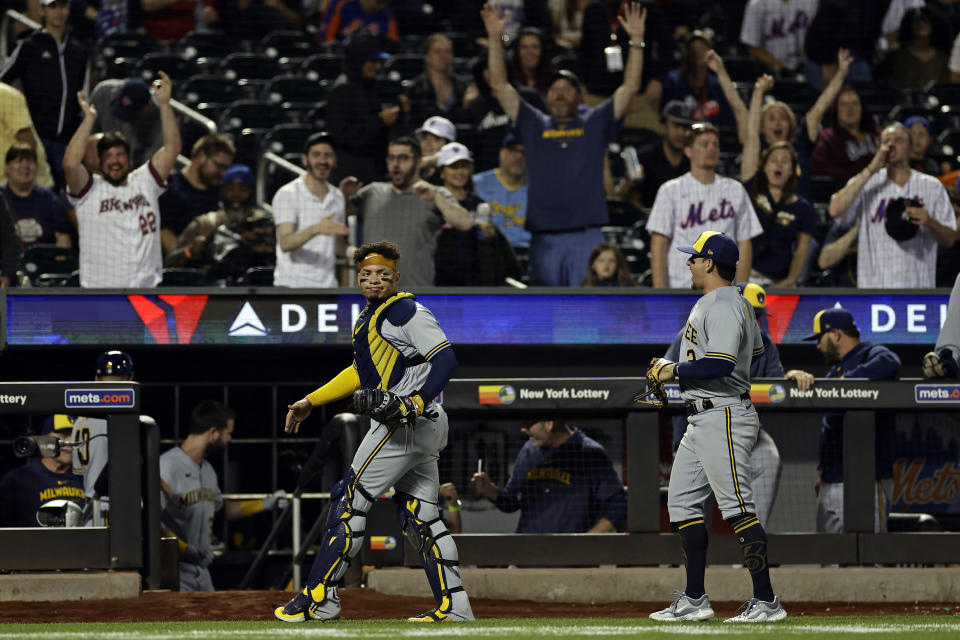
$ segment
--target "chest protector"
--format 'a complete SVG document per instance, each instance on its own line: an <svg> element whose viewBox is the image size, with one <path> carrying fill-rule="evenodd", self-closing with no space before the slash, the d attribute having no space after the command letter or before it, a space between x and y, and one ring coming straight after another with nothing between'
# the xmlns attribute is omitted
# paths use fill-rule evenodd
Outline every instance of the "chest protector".
<svg viewBox="0 0 960 640"><path fill-rule="evenodd" d="M381 328L391 306L407 298L415 301L415 297L412 293L400 292L385 301L373 310L369 304L358 318L353 333L354 359L361 383L361 388L378 388L387 390L400 379L405 368L405 360L400 351L381 335Z"/></svg>

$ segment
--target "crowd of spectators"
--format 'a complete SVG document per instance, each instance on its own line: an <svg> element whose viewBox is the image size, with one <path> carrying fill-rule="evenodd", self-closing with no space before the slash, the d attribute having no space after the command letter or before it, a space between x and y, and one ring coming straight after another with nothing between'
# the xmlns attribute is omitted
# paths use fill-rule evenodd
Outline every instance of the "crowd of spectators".
<svg viewBox="0 0 960 640"><path fill-rule="evenodd" d="M179 94L188 79L218 73L216 56L192 59L189 74L178 68L205 39L225 38L232 51L259 53L284 41L296 46L269 63L303 82L322 85L322 101L279 103L288 126L301 125L302 137L282 154L307 171L257 190L257 163L268 147L260 130L237 118L218 122L223 133L200 136L179 118L190 162L173 172L159 197L157 238L165 268L198 273L196 284L244 282L244 269L277 270L257 284L338 286L351 244L389 237L422 263L405 265L405 286L486 286L525 281L533 285L683 286L681 272L668 266L671 246L708 226L731 229L741 246L741 277L772 286L950 286L960 270L955 183L960 169L960 120L950 108L960 81L960 3L947 0L755 0L721 3L614 0L496 0L430 4L409 0L249 0L27 0L15 8L44 26L33 32L12 21L0 77L0 162L4 163L0 230L15 229L16 243L3 237L4 279L27 284L7 267L38 246L56 246L67 252L92 246L77 235L85 227L67 201L63 153L84 119L77 93L86 86L95 118L83 165L91 175L104 171L97 145L104 133L121 132L132 169L147 164L164 145L160 111L146 57L163 55L175 96L216 120L229 107L214 96ZM269 78L233 76L232 97L277 101L264 95ZM109 60L120 38L142 43L142 58ZM887 212L892 203L915 233L890 235ZM323 58L340 72L308 75L310 56ZM217 235L235 255L228 267L218 266ZM303 147L319 131L326 131L318 151ZM878 278L876 255L888 266Z"/></svg>

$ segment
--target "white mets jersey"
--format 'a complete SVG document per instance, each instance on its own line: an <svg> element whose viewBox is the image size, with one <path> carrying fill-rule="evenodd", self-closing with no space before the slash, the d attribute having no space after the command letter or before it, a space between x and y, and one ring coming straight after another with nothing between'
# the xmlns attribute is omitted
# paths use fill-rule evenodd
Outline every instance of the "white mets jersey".
<svg viewBox="0 0 960 640"><path fill-rule="evenodd" d="M155 287L161 281L162 259L160 235L160 213L158 198L166 190L166 183L149 162L130 172L124 185L114 186L99 175L92 175L86 185L78 194L68 193L69 200L75 209L78 219L80 282L82 287L107 288Z"/></svg>
<svg viewBox="0 0 960 640"><path fill-rule="evenodd" d="M277 244L274 286L334 288L338 286L335 264L336 256L335 250L336 236L317 234L293 251L283 251ZM309 191L302 176L278 189L272 203L275 224L292 223L295 231L300 231L333 214L335 221L346 224L344 197L338 188L328 184L328 192L322 200Z"/></svg>
<svg viewBox="0 0 960 640"><path fill-rule="evenodd" d="M162 521L180 540L201 550L209 551L211 547L211 531L215 513L222 507L223 499L217 481L217 476L211 464L205 458L199 466L180 446L176 446L161 455L159 459L160 477L169 485L171 492L170 500L161 493Z"/></svg>
<svg viewBox="0 0 960 640"><path fill-rule="evenodd" d="M935 286L937 243L929 229L920 227L916 236L908 240L898 241L889 236L885 229L886 207L895 198L917 198L929 212L931 217L950 229L956 229L956 217L945 189L938 179L912 170L906 184L902 188L887 177L887 169L882 169L868 180L843 218L844 222L852 225L857 218L861 219L858 241L857 288L918 288Z"/></svg>
<svg viewBox="0 0 960 640"><path fill-rule="evenodd" d="M690 362L706 357L717 358L735 363L733 371L726 377L704 380L680 377L681 396L685 401L699 398L736 397L750 390L750 368L753 357L764 352L763 340L752 308L735 286L725 286L714 290L702 296L694 306L684 327L680 347L679 362Z"/></svg>
<svg viewBox="0 0 960 640"><path fill-rule="evenodd" d="M750 239L761 234L763 229L755 213L750 199L743 185L738 181L718 175L712 184L703 184L688 172L681 177L667 181L658 190L646 227L649 233L658 233L671 239L668 250L668 285L672 288L691 288L690 270L685 265L688 255L676 250L677 246L692 246L704 230L713 230L724 233L738 242Z"/></svg>

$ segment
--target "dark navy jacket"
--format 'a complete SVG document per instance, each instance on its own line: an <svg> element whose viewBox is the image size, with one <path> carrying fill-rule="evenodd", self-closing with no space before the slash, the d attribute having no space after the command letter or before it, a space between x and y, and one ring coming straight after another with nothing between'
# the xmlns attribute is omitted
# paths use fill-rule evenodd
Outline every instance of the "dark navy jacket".
<svg viewBox="0 0 960 640"><path fill-rule="evenodd" d="M601 445L587 436L579 428L574 428L572 436L557 448L541 448L527 442L519 453L511 476L504 487L500 489L495 503L498 509L507 512L522 510L516 533L581 533L591 529L602 517L609 520L621 531L626 517L626 493L608 455Z"/></svg>
<svg viewBox="0 0 960 640"><path fill-rule="evenodd" d="M82 478L72 473L58 474L46 468L38 458L33 458L23 465L7 472L0 481L0 526L15 527L39 527L36 514L41 505L52 500L65 499L75 502L82 507L85 501Z"/></svg>
<svg viewBox="0 0 960 640"><path fill-rule="evenodd" d="M882 380L895 379L901 366L901 359L885 346L861 342L847 353L842 360L831 368L825 377L832 378L866 378L872 380ZM843 481L843 418L845 412L826 412L823 417L819 442L819 469L822 473L822 482L838 483ZM876 479L892 478L893 442L895 423L893 412L877 412L876 425Z"/></svg>

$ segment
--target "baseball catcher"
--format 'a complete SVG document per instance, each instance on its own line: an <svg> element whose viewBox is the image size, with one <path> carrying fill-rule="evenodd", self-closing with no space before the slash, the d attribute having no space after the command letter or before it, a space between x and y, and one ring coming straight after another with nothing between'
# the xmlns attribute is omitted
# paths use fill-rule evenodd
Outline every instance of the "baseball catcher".
<svg viewBox="0 0 960 640"><path fill-rule="evenodd" d="M659 409L668 404L668 399L664 384L661 378L662 371L668 366L675 364L663 358L654 357L651 361L645 374L645 385L637 395L633 399L635 403L651 405ZM650 400L651 395L654 399Z"/></svg>
<svg viewBox="0 0 960 640"><path fill-rule="evenodd" d="M407 397L398 395L389 391L376 388L355 390L353 394L354 413L365 415L382 424L393 426L413 426L419 415L424 415L428 418L437 418L436 412L425 411L422 398L417 395Z"/></svg>

